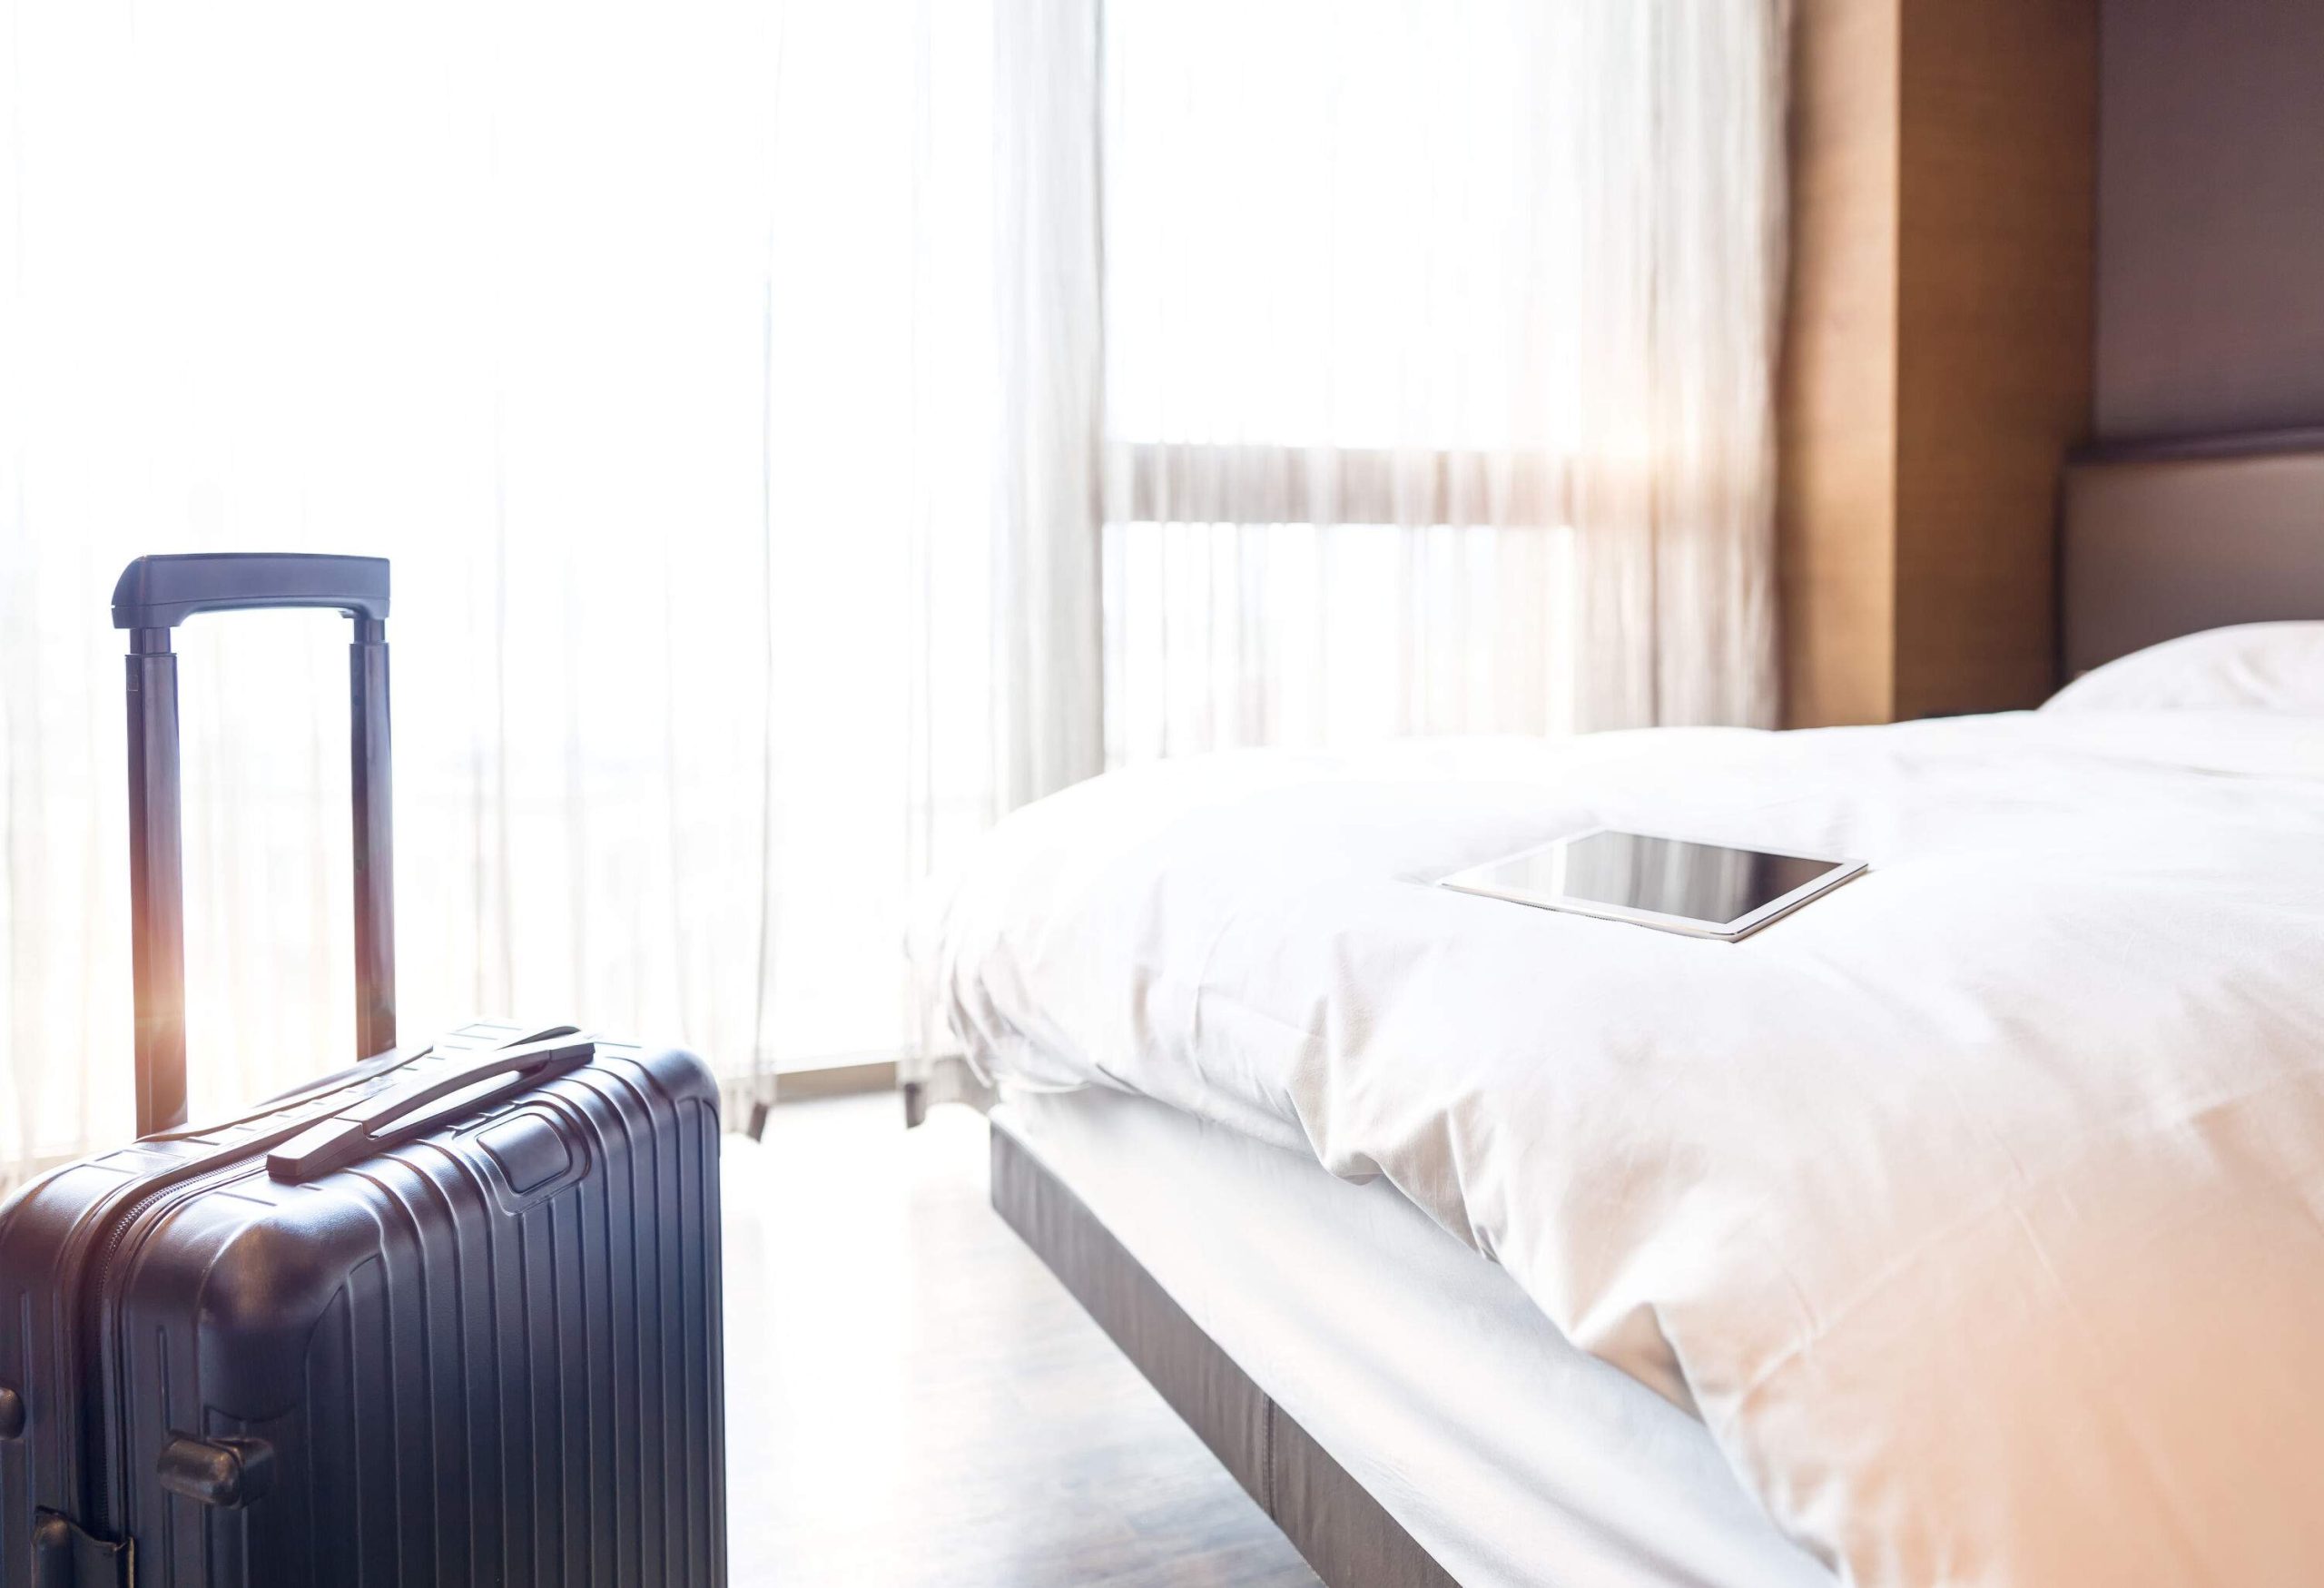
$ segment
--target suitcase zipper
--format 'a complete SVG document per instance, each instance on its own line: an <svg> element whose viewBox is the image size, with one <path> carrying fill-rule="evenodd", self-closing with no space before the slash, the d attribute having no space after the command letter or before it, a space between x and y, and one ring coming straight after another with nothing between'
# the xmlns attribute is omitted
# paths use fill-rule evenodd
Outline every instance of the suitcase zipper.
<svg viewBox="0 0 2324 1588"><path fill-rule="evenodd" d="M229 1155L196 1160L128 1202L111 1218L101 1244L85 1267L82 1291L86 1307L78 1334L84 1361L99 1376L99 1382L119 1383L122 1376L111 1346L114 1322L111 1280L134 1230L150 1214L212 1189L251 1176L258 1167L250 1157L266 1150L267 1136L228 1149ZM84 1428L85 1471L84 1485L84 1514L93 1531L119 1533L125 1520L125 1484L120 1496L113 1493L113 1478L126 1475L113 1452L126 1445L121 1396L99 1395L97 1405L111 1404L110 1425L101 1430ZM274 1139L295 1132L295 1125Z"/></svg>

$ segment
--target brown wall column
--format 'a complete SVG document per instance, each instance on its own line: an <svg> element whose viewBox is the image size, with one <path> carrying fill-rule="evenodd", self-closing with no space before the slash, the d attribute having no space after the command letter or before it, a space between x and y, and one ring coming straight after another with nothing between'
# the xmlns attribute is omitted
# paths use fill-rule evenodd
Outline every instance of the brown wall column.
<svg viewBox="0 0 2324 1588"><path fill-rule="evenodd" d="M2056 684L2054 545L2059 466L2090 423L2096 0L1797 0L1793 55L1792 169L1793 258L1778 400L1779 495L1787 721L1808 726L2034 705Z"/></svg>

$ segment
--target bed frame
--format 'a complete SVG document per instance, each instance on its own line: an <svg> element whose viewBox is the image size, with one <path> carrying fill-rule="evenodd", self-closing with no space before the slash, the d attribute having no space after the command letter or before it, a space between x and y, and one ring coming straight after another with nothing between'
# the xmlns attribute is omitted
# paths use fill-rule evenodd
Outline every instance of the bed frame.
<svg viewBox="0 0 2324 1588"><path fill-rule="evenodd" d="M2169 638L2231 624L2324 617L2324 429L2216 436L2094 449L2071 461L2063 474L2061 586L2062 682L2115 657Z"/></svg>
<svg viewBox="0 0 2324 1588"><path fill-rule="evenodd" d="M2324 429L2236 435L2096 449L2069 461L2062 488L2061 681L2149 644L2240 622L2324 618ZM1455 1581L1190 1317L1062 1181L999 1125L991 1132L991 1202L1292 1541L1328 1588L1440 1588Z"/></svg>
<svg viewBox="0 0 2324 1588"><path fill-rule="evenodd" d="M1069 1188L997 1121L990 1133L992 1203L1296 1547L1329 1588L1458 1588L1455 1583L1353 1476L1273 1400L1171 1297Z"/></svg>

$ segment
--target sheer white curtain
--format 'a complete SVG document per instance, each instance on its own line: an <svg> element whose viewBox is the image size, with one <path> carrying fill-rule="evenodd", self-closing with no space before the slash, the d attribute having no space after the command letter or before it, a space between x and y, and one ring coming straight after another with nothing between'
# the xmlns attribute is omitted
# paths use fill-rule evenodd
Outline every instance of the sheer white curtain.
<svg viewBox="0 0 2324 1588"><path fill-rule="evenodd" d="M1782 271L1785 7L1776 0L1668 5L1623 0L1108 0L1103 55L1108 755L1113 764L1226 745L1335 742L1407 732L1557 731L1667 722L1768 722L1774 714L1771 382Z"/></svg>
<svg viewBox="0 0 2324 1588"><path fill-rule="evenodd" d="M103 600L120 564L139 551L284 547L377 552L394 558L400 993L409 1032L482 1011L553 1013L690 1040L731 1075L908 1045L896 938L914 881L1008 806L1115 762L1225 744L1329 741L1389 732L1765 718L1770 709L1768 381L1779 266L1782 12L1777 1L1394 0L429 0L370 11L279 0L0 0L0 1179L126 1132L128 1020L119 646ZM198 1111L298 1080L350 1046L341 643L337 619L198 620L184 631L192 1051Z"/></svg>
<svg viewBox="0 0 2324 1588"><path fill-rule="evenodd" d="M903 1047L910 1031L896 947L915 876L993 814L1001 737L990 703L994 567L989 11L932 0L425 1L364 8L283 0L0 0L0 1179L128 1134L129 1025L121 646L104 603L122 563L147 550L315 548L392 557L401 1025L413 1037L473 1012L545 1013L688 1041L730 1075ZM195 1113L210 1112L340 1063L352 1045L342 619L295 615L192 620L180 634L186 764L190 1025Z"/></svg>
<svg viewBox="0 0 2324 1588"><path fill-rule="evenodd" d="M1023 631L997 653L1019 710L1049 715L1039 762L1012 766L1003 804L1107 765L1236 745L1336 743L1420 732L1555 732L1668 722L1768 723L1775 715L1772 382L1783 266L1786 0L1010 0L997 9L995 262L1004 388L996 533L1020 560L995 597ZM962 1067L921 1059L920 1101L975 1090ZM1098 717L1076 670L1103 676L1103 757L1083 738Z"/></svg>

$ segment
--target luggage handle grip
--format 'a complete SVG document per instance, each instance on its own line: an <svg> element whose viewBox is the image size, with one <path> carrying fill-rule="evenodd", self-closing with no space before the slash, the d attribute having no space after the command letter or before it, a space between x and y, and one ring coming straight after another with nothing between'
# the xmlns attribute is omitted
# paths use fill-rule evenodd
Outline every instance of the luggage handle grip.
<svg viewBox="0 0 2324 1588"><path fill-rule="evenodd" d="M389 563L385 558L340 555L272 553L155 554L136 558L123 569L112 597L114 627L124 629L170 628L200 612L276 608L320 608L340 610L354 618L383 623L389 611Z"/></svg>
<svg viewBox="0 0 2324 1588"><path fill-rule="evenodd" d="M595 1055L595 1039L583 1036L559 1038L497 1050L469 1063L455 1066L377 1094L347 1111L323 1120L268 1153L269 1178L286 1184L303 1184L358 1161L387 1143L382 1137L428 1104L505 1075L509 1080L466 1100L457 1110L431 1115L420 1123L420 1129L434 1128L454 1115L490 1104L584 1065Z"/></svg>

